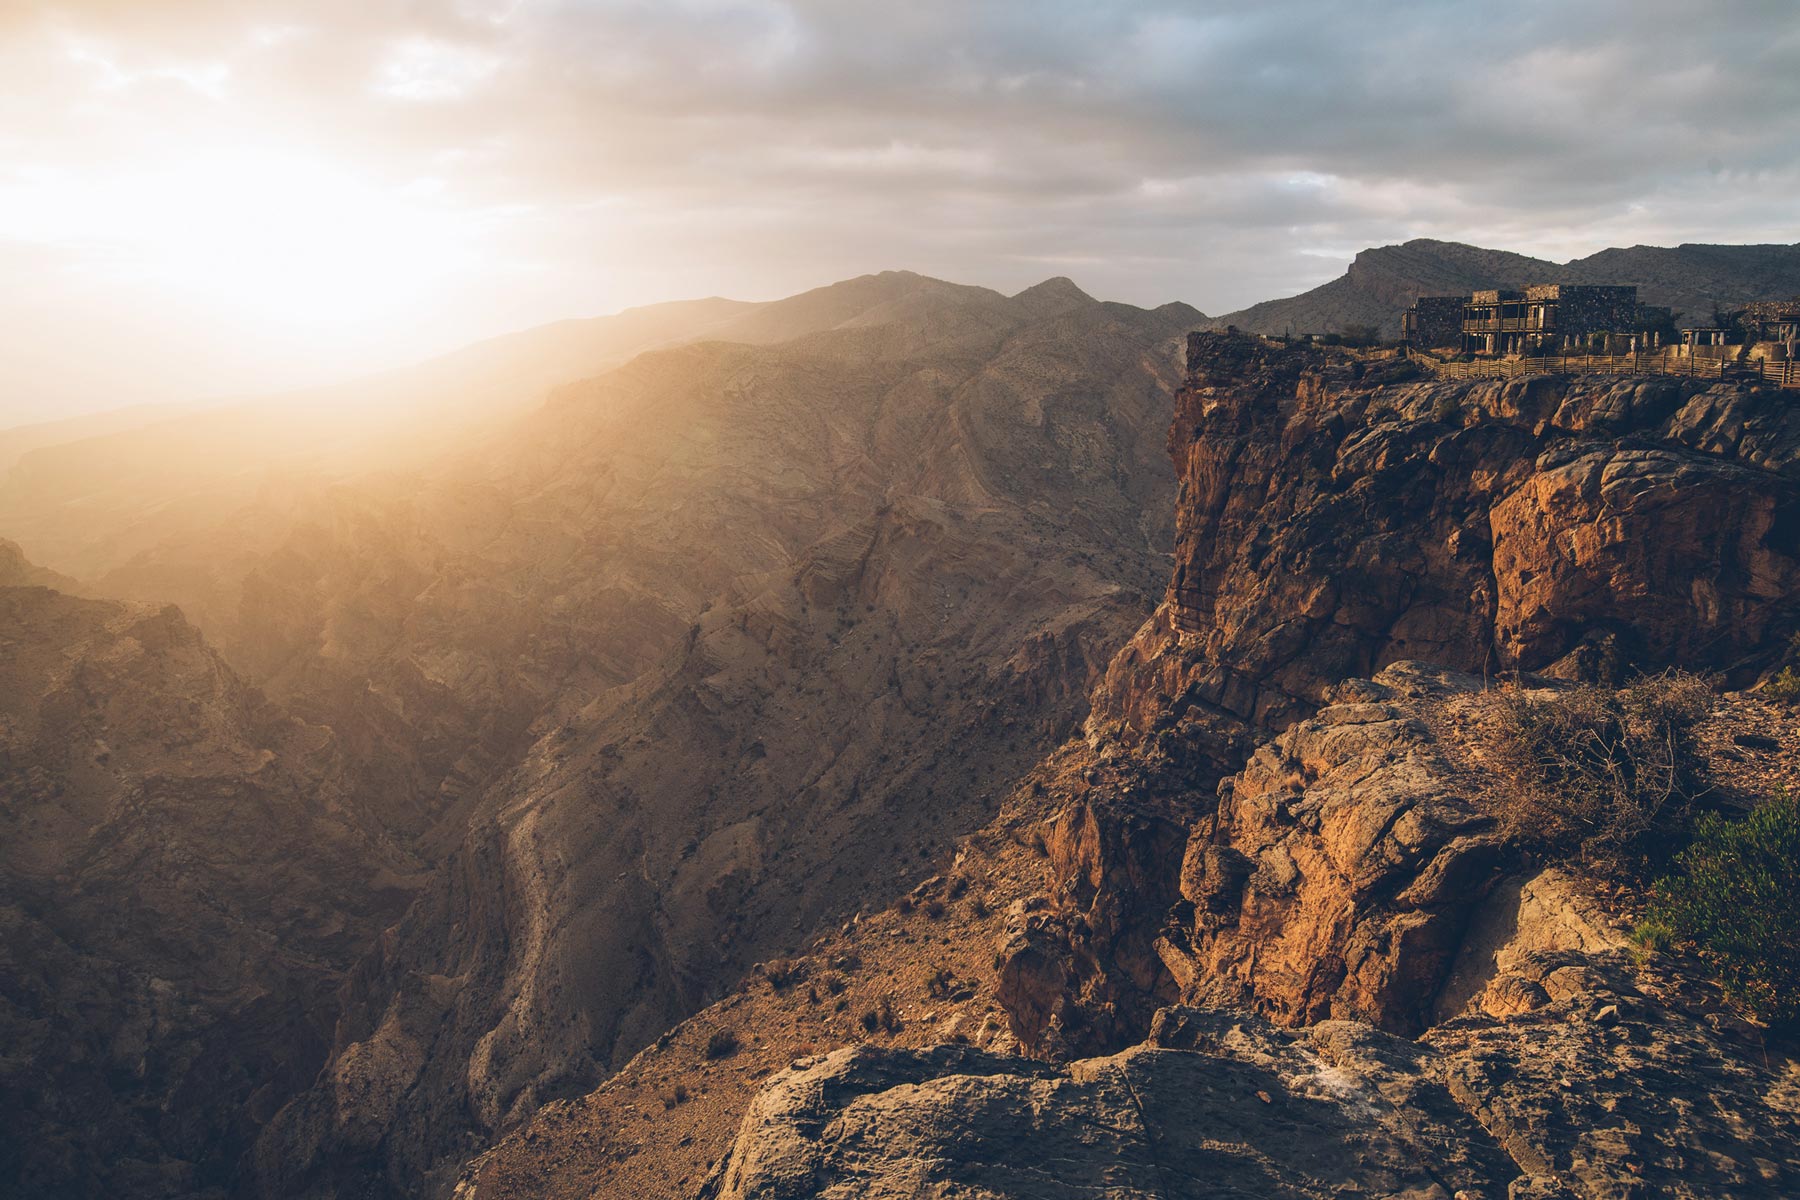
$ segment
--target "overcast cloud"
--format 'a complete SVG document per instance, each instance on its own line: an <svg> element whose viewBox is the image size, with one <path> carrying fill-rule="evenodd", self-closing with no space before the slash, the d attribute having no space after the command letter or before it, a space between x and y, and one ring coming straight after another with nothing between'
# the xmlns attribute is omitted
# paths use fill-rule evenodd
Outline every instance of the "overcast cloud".
<svg viewBox="0 0 1800 1200"><path fill-rule="evenodd" d="M896 266L1011 290L1063 273L1097 295L1147 304L1180 298L1214 314L1325 282L1360 248L1429 235L1566 259L1615 244L1800 240L1800 11L1792 0L1434 3L864 2L857 0L100 0L44 4L9 0L0 19L0 422L157 396L252 391L404 360L508 328L696 294L767 297Z"/></svg>

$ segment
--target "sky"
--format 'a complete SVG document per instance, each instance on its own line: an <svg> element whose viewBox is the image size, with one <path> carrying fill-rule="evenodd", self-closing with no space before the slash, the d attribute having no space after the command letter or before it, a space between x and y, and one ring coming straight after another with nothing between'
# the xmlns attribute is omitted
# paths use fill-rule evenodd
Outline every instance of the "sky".
<svg viewBox="0 0 1800 1200"><path fill-rule="evenodd" d="M1148 305L1181 299L1215 315L1333 279L1360 248L1427 236L1565 259L1613 245L1800 241L1800 12L1793 0L1420 2L1159 3L1148 0L138 0L0 1L0 426L134 403L268 392L409 362L508 330L655 301L719 294L764 300L871 271L900 268L1011 291L1064 274L1097 296Z"/></svg>

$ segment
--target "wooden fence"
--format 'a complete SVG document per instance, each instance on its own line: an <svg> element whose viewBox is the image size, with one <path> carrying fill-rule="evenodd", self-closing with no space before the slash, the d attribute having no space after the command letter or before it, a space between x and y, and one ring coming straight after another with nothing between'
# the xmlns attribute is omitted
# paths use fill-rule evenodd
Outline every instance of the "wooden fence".
<svg viewBox="0 0 1800 1200"><path fill-rule="evenodd" d="M1774 362L1758 359L1743 362L1645 353L1636 355L1549 356L1514 360L1480 360L1472 362L1443 362L1421 354L1412 355L1413 360L1439 377L1450 379L1512 379L1530 375L1590 373L1628 375L1670 375L1702 379L1760 381L1782 388L1800 390L1800 361Z"/></svg>

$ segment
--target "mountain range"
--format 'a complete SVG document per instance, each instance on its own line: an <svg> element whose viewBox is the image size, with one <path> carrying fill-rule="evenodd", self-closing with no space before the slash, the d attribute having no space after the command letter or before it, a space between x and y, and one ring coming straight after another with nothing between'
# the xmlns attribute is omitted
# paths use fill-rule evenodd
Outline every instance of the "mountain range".
<svg viewBox="0 0 1800 1200"><path fill-rule="evenodd" d="M273 1191L389 1177L401 1191L456 1171L469 1148L551 1098L592 1084L799 931L842 917L982 818L1003 784L1076 726L1092 681L1150 604L1171 546L1172 478L1161 447L1182 339L1199 314L1099 303L1060 279L1012 296L894 273L725 314L739 340L719 340L716 304L678 335L661 318L626 322L667 344L528 406L497 383L517 344L463 356L492 405L445 447L366 473L290 431L279 496L246 438L287 418L248 408L200 413L26 453L6 483L13 517L49 561L91 571L99 594L80 644L101 660L133 662L149 645L126 613L162 612L184 654L226 681L201 685L194 667L93 684L103 693L131 687L134 703L101 722L46 698L7 764L52 806L79 768L51 746L167 744L171 767L113 754L108 795L129 812L211 742L164 726L155 715L190 713L235 749L226 773L261 793L277 770L328 769L331 813L367 838L368 851L328 853L332 869L390 880L367 904L411 897L411 913L378 941L345 914L367 957L321 961L303 1027L272 1026L256 1051L290 1063L253 1106ZM68 1162L130 1154L136 1172L241 1187L244 1095L194 1083L184 1062L243 1016L202 1003L206 984L115 954L102 908L67 912L59 937L128 978L163 978L192 1021L151 1042L118 1121L87 1127L53 1109L39 1126ZM241 873L205 886L214 903L264 913L268 882L242 838L268 834L260 817L219 829L199 800L155 817L173 846L190 837ZM37 645L69 626L46 587L21 585L13 637ZM179 891L185 873L148 856L107 884ZM203 1138L130 1121L186 1095ZM258 954L300 936L301 910L277 906L253 938ZM215 933L170 914L158 944L191 959ZM255 728L316 731L292 736L226 732L249 718L208 717L220 689L259 714ZM248 950L235 957L267 993L294 992ZM256 843L312 871L331 840L304 854L272 836ZM40 586L58 577L15 554L7 582ZM18 680L17 694L56 696L55 651L43 676ZM53 885L21 865L7 895L23 899ZM229 465L192 447L218 435L240 445ZM14 998L25 1020L53 1020L38 990ZM92 855L81 826L68 830L63 856Z"/></svg>
<svg viewBox="0 0 1800 1200"><path fill-rule="evenodd" d="M1 1190L59 1196L325 1198L1048 1194L1042 1162L1068 1163L1069 1187L1183 1197L1215 1176L1246 1194L1325 1195L1781 1196L1800 1185L1787 1043L1744 1022L1700 963L1631 954L1622 929L1641 897L1505 826L1487 784L1502 669L1543 693L1682 666L1744 690L1791 664L1800 617L1800 427L1783 397L1740 383L1671 378L1433 382L1396 359L1199 329L1249 320L1097 301L1060 277L1013 295L890 271L761 305L710 299L533 330L379 378L289 397L133 413L0 436L0 699ZM1344 279L1289 302L1307 321L1371 320L1408 294L1561 266L1438 242L1364 253ZM1707 719L1707 752L1725 804L1800 774L1800 742L1764 694L1733 691ZM1781 294L1796 268L1789 248L1685 248L1594 256L1674 295Z"/></svg>

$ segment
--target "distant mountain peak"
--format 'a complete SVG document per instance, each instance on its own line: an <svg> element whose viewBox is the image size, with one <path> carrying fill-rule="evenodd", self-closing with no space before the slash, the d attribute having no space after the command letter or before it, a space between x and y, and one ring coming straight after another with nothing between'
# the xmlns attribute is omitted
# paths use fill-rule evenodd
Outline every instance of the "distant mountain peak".
<svg viewBox="0 0 1800 1200"><path fill-rule="evenodd" d="M1010 300L1038 314L1048 314L1060 311L1067 311L1095 304L1095 300L1066 276L1056 276L1041 282L1014 295Z"/></svg>

